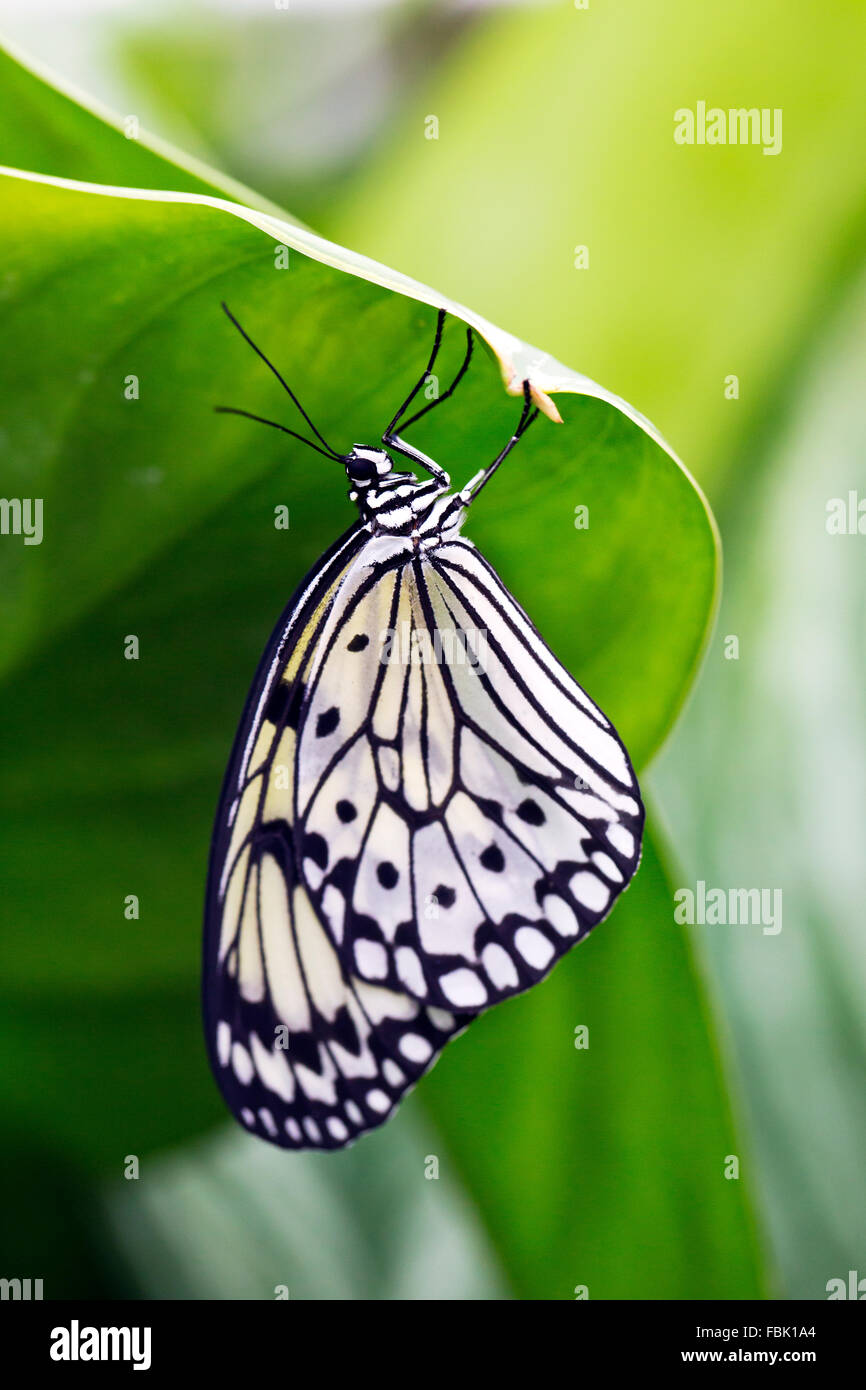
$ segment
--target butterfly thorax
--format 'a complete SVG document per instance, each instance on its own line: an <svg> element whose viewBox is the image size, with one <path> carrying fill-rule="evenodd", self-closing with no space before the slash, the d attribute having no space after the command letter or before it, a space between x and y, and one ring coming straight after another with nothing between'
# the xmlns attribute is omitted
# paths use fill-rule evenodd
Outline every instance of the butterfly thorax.
<svg viewBox="0 0 866 1390"><path fill-rule="evenodd" d="M348 496L358 507L361 518L373 532L416 537L419 544L429 545L446 533L451 537L458 532L464 509L460 496L451 495L448 477L419 480L414 473L395 471L389 454L384 450L355 446L346 463L347 475L352 486Z"/></svg>

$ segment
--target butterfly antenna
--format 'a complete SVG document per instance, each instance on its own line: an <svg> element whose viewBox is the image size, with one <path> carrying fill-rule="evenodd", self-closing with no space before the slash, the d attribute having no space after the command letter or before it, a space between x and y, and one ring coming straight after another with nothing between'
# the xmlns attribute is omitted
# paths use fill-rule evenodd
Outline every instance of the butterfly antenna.
<svg viewBox="0 0 866 1390"><path fill-rule="evenodd" d="M270 370L290 397L298 410L316 437L325 448L317 450L338 461L344 461L344 456L334 450L314 424L277 368L250 337L229 309L226 303L222 302L221 307L232 324ZM233 413L246 415L250 418L283 430L313 448L318 448L310 441L283 426L239 410L228 408L216 408L222 413Z"/></svg>
<svg viewBox="0 0 866 1390"><path fill-rule="evenodd" d="M237 415L270 426L288 434L327 458L340 457L327 452L311 441L285 426L277 422L261 417L239 408L220 406L215 406L213 412Z"/></svg>

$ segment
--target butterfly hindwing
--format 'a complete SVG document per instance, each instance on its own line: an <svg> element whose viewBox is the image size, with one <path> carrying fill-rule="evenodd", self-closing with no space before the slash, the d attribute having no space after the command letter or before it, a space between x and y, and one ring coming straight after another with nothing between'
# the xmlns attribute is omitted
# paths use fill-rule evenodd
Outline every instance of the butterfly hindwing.
<svg viewBox="0 0 866 1390"><path fill-rule="evenodd" d="M288 1148L338 1148L386 1120L400 1099L468 1020L420 1003L404 991L382 988L345 971L315 909L298 866L304 848L295 832L293 793L297 728L302 718L307 677L335 601L367 538L355 529L325 556L288 608L264 656L242 719L219 807L211 863L205 923L204 1012L210 1059L222 1092L237 1118L260 1136Z"/></svg>
<svg viewBox="0 0 866 1390"><path fill-rule="evenodd" d="M300 874L346 972L442 1009L471 1013L532 986L605 915L638 866L644 812L629 757L611 724L546 647L533 625L471 543L458 538L424 551L401 536L371 542L333 607L311 670L297 732L295 810L305 849Z"/></svg>

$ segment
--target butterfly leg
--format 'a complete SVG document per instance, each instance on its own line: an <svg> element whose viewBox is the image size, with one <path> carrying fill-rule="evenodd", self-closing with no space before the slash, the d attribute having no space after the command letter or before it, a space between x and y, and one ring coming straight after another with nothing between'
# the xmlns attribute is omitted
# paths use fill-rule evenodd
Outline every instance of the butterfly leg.
<svg viewBox="0 0 866 1390"><path fill-rule="evenodd" d="M473 352L474 342L473 330L470 326L466 328L467 346L462 363L450 386L409 418L401 423L400 428L404 430L414 423L428 412L448 399L454 392L468 369ZM427 380L430 374L429 369L422 380Z"/></svg>
<svg viewBox="0 0 866 1390"><path fill-rule="evenodd" d="M382 436L383 442L389 443L401 417L405 412L430 374L435 363L441 344L446 311L442 309L438 312L433 347L428 362L422 374L387 426Z"/></svg>
<svg viewBox="0 0 866 1390"><path fill-rule="evenodd" d="M446 488L450 486L450 478L448 474L441 466L428 456L396 435L388 434L383 437L383 442L400 454L427 470L436 480Z"/></svg>
<svg viewBox="0 0 866 1390"><path fill-rule="evenodd" d="M430 378L441 345L446 314L444 310L440 310L437 319L437 324L433 347L430 357L424 371L411 392L395 415L382 436L383 442L387 444L393 442L395 437L394 432L403 415L421 388ZM462 363L450 386L418 411L409 419L401 422L399 426L403 431L429 411L452 395L467 371L472 355L474 344L473 329L467 326L467 346Z"/></svg>
<svg viewBox="0 0 866 1390"><path fill-rule="evenodd" d="M422 384L429 376L441 343L441 332L444 319L444 311L440 311L434 348L426 369L418 384L382 437L384 443L426 470L445 487L450 486L450 478L447 472L432 459L414 446L409 444L394 432L396 422ZM473 330L467 327L467 346L462 363L450 386L442 393L400 426L404 430L433 408L451 396L462 379L470 363L474 344Z"/></svg>
<svg viewBox="0 0 866 1390"><path fill-rule="evenodd" d="M518 424L510 439L491 464L473 477L460 492L460 501L467 505L472 502L508 455L514 448L522 436L538 415L538 409L532 407L531 391L529 381L524 379L523 386L524 403Z"/></svg>

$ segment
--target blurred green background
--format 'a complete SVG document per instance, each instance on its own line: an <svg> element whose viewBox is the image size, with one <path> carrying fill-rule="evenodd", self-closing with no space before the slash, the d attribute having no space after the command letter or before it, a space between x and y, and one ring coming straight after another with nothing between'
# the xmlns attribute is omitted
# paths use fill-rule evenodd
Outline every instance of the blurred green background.
<svg viewBox="0 0 866 1390"><path fill-rule="evenodd" d="M1 307L9 355L1 382L3 495L44 496L63 533L24 553L3 541L3 725L2 1160L10 1208L0 1250L5 1277L44 1277L47 1295L270 1298L281 1284L296 1298L575 1298L825 1298L827 1281L866 1268L863 872L866 796L863 536L827 533L829 499L866 495L864 85L865 10L853 0L590 5L334 4L36 4L21 12L2 0L0 28L28 57L0 61L0 163L46 175L143 187L212 191L285 211L335 242L415 276L622 395L661 429L709 497L723 536L726 574L720 619L685 712L651 763L689 687L715 597L712 535L699 498L665 453L607 405L560 395L565 427L535 426L522 458L471 531L564 660L616 721L639 762L654 825L638 880L608 922L541 987L475 1023L384 1129L338 1157L273 1153L228 1124L203 1060L197 1000L198 929L209 824L235 720L265 636L298 578L347 519L341 493L274 441L208 414L214 400L281 409L211 309L224 291L245 311L327 432L363 439L428 341L431 312L299 257L288 302L261 232L193 209L117 202L15 181L4 203ZM421 438L468 477L515 416L485 355L458 408ZM674 111L706 105L782 109L783 150L676 145ZM712 887L782 889L783 927L676 925L672 893L702 880ZM79 109L27 69L34 59L148 133L130 141ZM164 139L221 173L166 160ZM269 521L278 502L291 507L291 531L280 537ZM142 379L135 415L121 393L127 371ZM124 634L141 634L142 660L119 659ZM135 891L142 919L124 921L122 900ZM590 505L590 531L572 528L578 502Z"/></svg>

